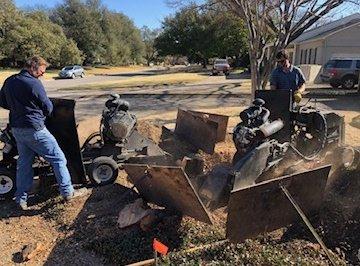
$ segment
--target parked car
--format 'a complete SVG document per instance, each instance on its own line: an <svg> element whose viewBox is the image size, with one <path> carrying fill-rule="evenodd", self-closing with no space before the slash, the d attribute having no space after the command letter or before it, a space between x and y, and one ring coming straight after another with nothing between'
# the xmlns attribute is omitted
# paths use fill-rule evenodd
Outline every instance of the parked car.
<svg viewBox="0 0 360 266"><path fill-rule="evenodd" d="M212 69L212 73L213 75L217 75L222 72L223 73L226 75L229 75L230 71L230 66L227 60L228 59L216 59L214 62L213 68Z"/></svg>
<svg viewBox="0 0 360 266"><path fill-rule="evenodd" d="M85 75L85 72L83 68L82 67L77 65L72 65L74 66L65 66L59 73L59 77L62 78L69 78L82 77L82 79Z"/></svg>
<svg viewBox="0 0 360 266"><path fill-rule="evenodd" d="M358 82L360 66L360 57L356 58L337 58L331 59L326 63L324 67L323 72L320 76L323 82L328 82L333 88L337 88L341 86L344 89L353 89Z"/></svg>

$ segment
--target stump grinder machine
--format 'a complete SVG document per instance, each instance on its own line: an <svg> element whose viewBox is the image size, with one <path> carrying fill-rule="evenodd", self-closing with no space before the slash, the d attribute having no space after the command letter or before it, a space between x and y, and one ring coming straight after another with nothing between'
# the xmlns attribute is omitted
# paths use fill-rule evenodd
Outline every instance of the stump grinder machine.
<svg viewBox="0 0 360 266"><path fill-rule="evenodd" d="M211 223L211 216L209 210L227 205L227 237L234 242L240 242L264 232L268 232L287 225L299 218L299 213L293 203L298 202L305 214L310 215L319 209L328 182L328 178L332 165L339 164L348 167L358 164L360 155L354 148L344 146L344 118L333 112L321 111L315 107L293 105L291 91L271 90L273 91L257 91L252 105L240 113L241 122L237 124L232 133L232 137L236 150L233 159L232 165L216 167L207 173L203 173L203 164L188 158L183 165L134 163L123 166L142 197L147 201L172 209L206 223ZM174 134L206 153L213 153L216 142L224 141L229 117L215 114L179 109ZM329 160L335 154L336 159Z"/></svg>
<svg viewBox="0 0 360 266"><path fill-rule="evenodd" d="M54 109L52 116L47 119L46 125L50 132L54 135L63 151L67 160L67 164L74 184L78 184L85 185L91 183L95 185L106 185L114 182L118 175L119 167L130 158L139 155L145 156L150 155L163 155L162 150L154 143L137 132L137 120L135 116L129 112L129 103L116 94L112 94L109 99L105 102L105 107L102 114L99 131L94 133L89 136L81 147L80 146L74 114L75 100L52 98ZM5 129L1 130L0 139L2 143L2 157L0 163L0 199L8 199L13 197L16 189L16 163L18 156L15 139L8 124ZM54 174L50 164L43 160L40 156L36 156L33 166L35 179L33 193L55 182Z"/></svg>

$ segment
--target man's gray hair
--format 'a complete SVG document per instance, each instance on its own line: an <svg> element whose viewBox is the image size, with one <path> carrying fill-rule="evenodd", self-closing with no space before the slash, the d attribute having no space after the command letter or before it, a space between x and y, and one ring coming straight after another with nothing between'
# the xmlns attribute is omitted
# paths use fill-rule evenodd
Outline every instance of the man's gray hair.
<svg viewBox="0 0 360 266"><path fill-rule="evenodd" d="M49 63L43 58L39 56L34 56L26 60L24 67L29 69L32 68L37 69L41 66L45 66L48 67L49 65Z"/></svg>

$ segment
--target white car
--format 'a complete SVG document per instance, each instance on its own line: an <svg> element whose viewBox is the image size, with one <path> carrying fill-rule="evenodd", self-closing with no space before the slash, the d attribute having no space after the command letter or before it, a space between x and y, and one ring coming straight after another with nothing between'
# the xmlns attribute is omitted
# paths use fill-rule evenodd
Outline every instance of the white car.
<svg viewBox="0 0 360 266"><path fill-rule="evenodd" d="M230 66L227 60L228 59L216 59L214 62L213 68L212 69L212 73L213 75L217 75L222 72L227 76L230 72Z"/></svg>
<svg viewBox="0 0 360 266"><path fill-rule="evenodd" d="M77 65L72 65L74 66L65 66L59 73L59 77L62 78L69 78L82 77L82 79L85 75L85 72L83 68L82 67Z"/></svg>

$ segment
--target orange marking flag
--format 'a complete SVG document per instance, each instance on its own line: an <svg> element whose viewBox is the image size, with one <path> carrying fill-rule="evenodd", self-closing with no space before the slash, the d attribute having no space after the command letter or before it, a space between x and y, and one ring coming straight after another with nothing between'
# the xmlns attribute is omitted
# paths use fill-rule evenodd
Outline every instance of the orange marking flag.
<svg viewBox="0 0 360 266"><path fill-rule="evenodd" d="M153 247L154 251L155 251L163 255L166 255L168 251L168 247L159 241L155 238L154 237L153 243Z"/></svg>

